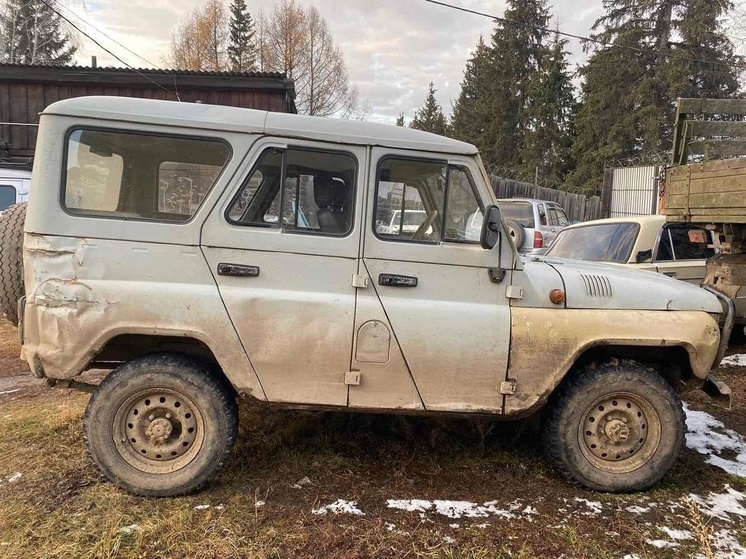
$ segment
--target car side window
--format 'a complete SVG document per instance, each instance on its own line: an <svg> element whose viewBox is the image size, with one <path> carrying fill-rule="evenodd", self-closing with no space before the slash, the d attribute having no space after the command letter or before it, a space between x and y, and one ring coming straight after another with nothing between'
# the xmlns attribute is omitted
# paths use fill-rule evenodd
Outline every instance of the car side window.
<svg viewBox="0 0 746 559"><path fill-rule="evenodd" d="M549 225L549 218L544 204L538 204L537 209L539 217L539 223L541 226L545 226Z"/></svg>
<svg viewBox="0 0 746 559"><path fill-rule="evenodd" d="M444 242L474 243L479 242L483 217L482 208L475 192L473 180L465 167L450 165L444 162L407 159L391 157L383 160L379 166L376 189L375 234L384 239L435 243Z"/></svg>
<svg viewBox="0 0 746 559"><path fill-rule="evenodd" d="M551 217L552 225L563 226L569 225L569 221L563 209L559 206L554 205L550 206L551 210Z"/></svg>
<svg viewBox="0 0 746 559"><path fill-rule="evenodd" d="M663 261L685 260L700 259L705 259L709 258L715 254L715 249L707 247L710 243L710 236L709 232L701 228L679 227L666 227L662 230L656 261Z"/></svg>
<svg viewBox="0 0 746 559"><path fill-rule="evenodd" d="M262 153L254 168L237 193L227 211L227 220L238 225L280 228L284 231L341 236L347 235L352 229L354 208L356 170L356 161L351 154L298 148L282 149L269 148Z"/></svg>

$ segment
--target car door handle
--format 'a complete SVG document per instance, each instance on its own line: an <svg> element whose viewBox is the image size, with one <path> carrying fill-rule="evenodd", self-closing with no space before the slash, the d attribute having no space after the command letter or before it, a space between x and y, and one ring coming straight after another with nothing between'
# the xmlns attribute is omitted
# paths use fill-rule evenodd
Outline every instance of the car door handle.
<svg viewBox="0 0 746 559"><path fill-rule="evenodd" d="M218 275L223 276L252 277L258 277L261 269L257 266L246 265L226 263L219 263L217 269Z"/></svg>
<svg viewBox="0 0 746 559"><path fill-rule="evenodd" d="M418 284L418 277L390 274L379 274L378 283L383 286L396 287L416 287Z"/></svg>
<svg viewBox="0 0 746 559"><path fill-rule="evenodd" d="M662 272L663 274L664 275L668 277L675 278L677 275L677 273L673 271L669 271L671 272Z"/></svg>

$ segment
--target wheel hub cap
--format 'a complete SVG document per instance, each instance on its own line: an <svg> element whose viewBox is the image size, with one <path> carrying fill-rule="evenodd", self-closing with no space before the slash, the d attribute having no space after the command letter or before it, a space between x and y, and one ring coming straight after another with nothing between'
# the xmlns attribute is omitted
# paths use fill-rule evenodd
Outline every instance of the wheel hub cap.
<svg viewBox="0 0 746 559"><path fill-rule="evenodd" d="M645 411L637 401L636 397L629 397L621 394L607 397L598 401L587 410L583 419L581 441L586 451L602 462L620 462L635 456L645 444L648 437L648 418Z"/></svg>
<svg viewBox="0 0 746 559"><path fill-rule="evenodd" d="M154 420L153 420L147 428L145 433L152 443L156 445L161 445L166 441L173 431L173 425L167 418L159 418Z"/></svg>
<svg viewBox="0 0 746 559"><path fill-rule="evenodd" d="M613 419L607 422L604 428L604 431L607 437L614 443L618 444L627 442L630 437L630 432L625 423L617 419Z"/></svg>

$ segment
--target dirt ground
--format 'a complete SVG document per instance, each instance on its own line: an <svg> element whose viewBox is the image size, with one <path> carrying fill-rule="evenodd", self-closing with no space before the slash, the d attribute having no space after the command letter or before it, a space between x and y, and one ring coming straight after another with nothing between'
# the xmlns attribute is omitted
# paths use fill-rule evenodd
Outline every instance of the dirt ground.
<svg viewBox="0 0 746 559"><path fill-rule="evenodd" d="M39 557L140 558L312 557L585 558L746 558L746 478L727 473L712 462L736 463L746 433L746 367L722 368L718 375L733 388L734 404L730 411L712 404L704 394L687 396L689 410L705 412L725 425L712 430L712 440L729 439L714 459L688 447L672 472L655 488L641 495L607 495L573 488L545 461L538 437L531 424L459 419L408 418L360 414L291 412L243 402L239 438L229 465L207 488L195 496L173 499L134 498L101 479L86 456L81 423L89 395L64 388L46 388L37 380L7 372L22 370L12 343L14 330L6 325L0 333L0 435L0 557L7 559ZM731 351L746 353L746 347L734 347Z"/></svg>

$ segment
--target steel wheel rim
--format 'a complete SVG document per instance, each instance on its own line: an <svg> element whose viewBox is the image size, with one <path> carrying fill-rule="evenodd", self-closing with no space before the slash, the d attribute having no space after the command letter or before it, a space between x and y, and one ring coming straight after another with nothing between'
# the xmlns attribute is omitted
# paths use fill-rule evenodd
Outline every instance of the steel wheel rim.
<svg viewBox="0 0 746 559"><path fill-rule="evenodd" d="M605 472L619 474L632 472L645 465L654 456L661 442L661 426L660 417L650 402L642 396L627 392L620 392L598 398L585 411L581 417L578 433L578 441L582 453L593 466Z"/></svg>
<svg viewBox="0 0 746 559"><path fill-rule="evenodd" d="M185 467L194 460L204 442L204 418L195 403L183 394L171 389L163 388L150 388L133 394L120 404L115 415L112 433L118 453L129 465L145 473L157 474L172 473Z"/></svg>

